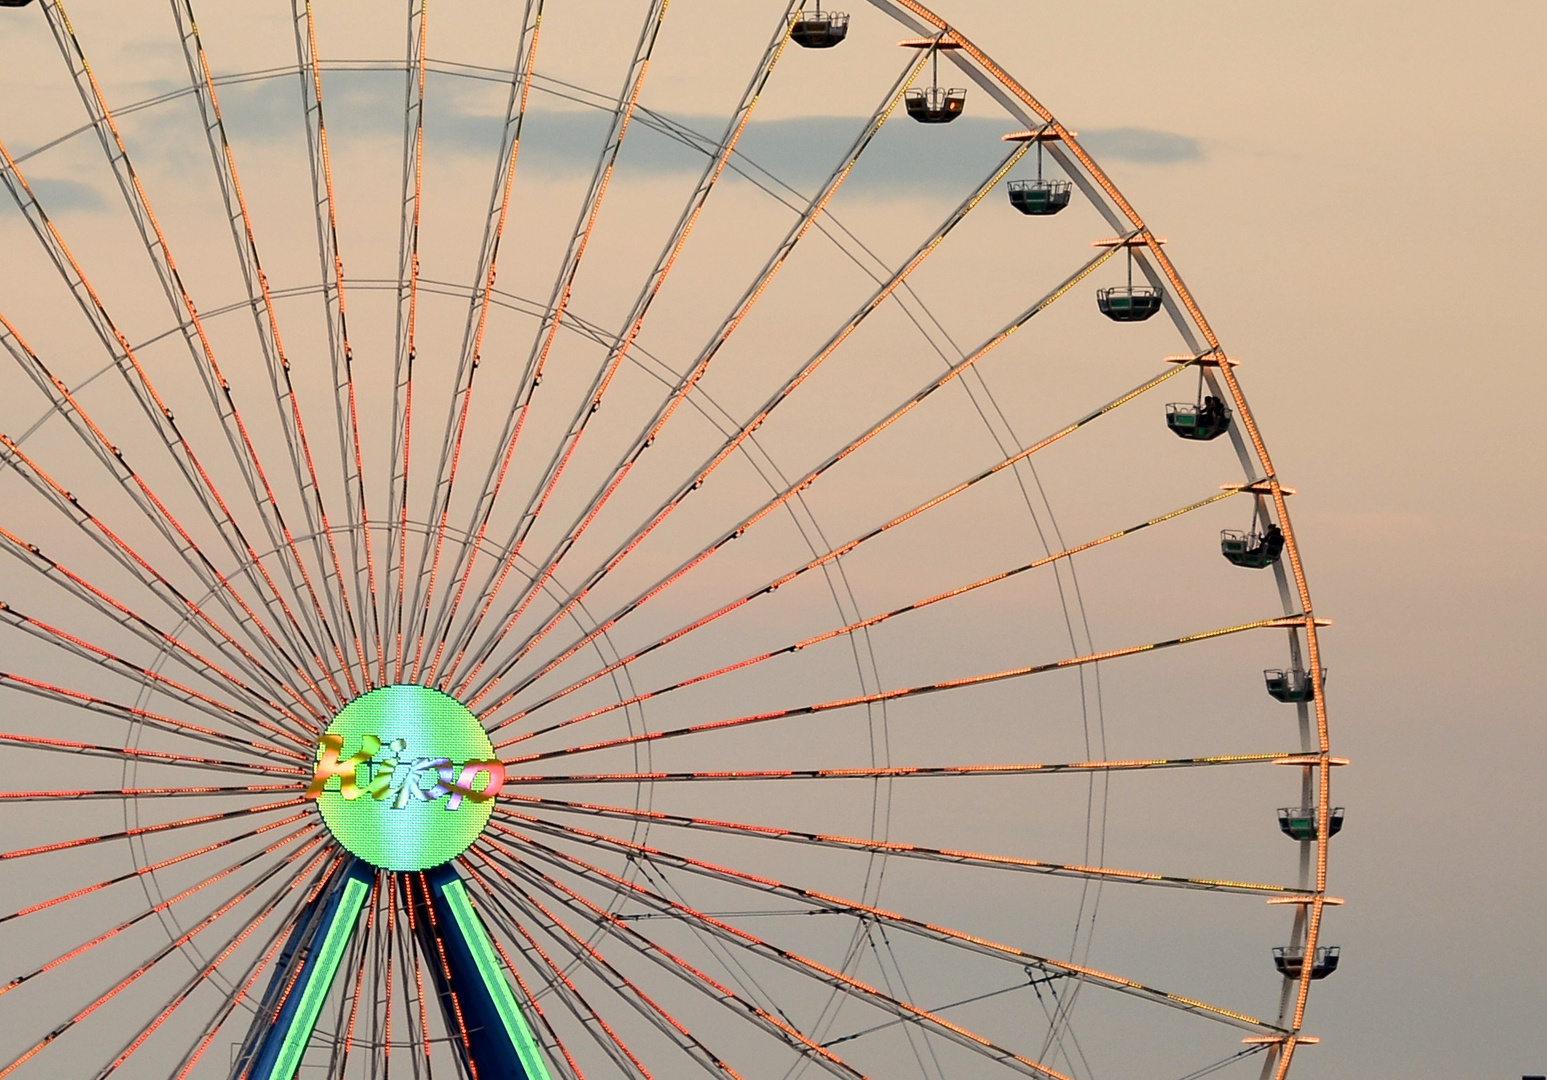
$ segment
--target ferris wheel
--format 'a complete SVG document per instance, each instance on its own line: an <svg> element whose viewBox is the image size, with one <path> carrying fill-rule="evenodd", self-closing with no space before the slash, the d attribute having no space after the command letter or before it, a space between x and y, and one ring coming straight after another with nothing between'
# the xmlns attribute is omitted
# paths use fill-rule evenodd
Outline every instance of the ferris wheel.
<svg viewBox="0 0 1547 1080"><path fill-rule="evenodd" d="M68 13L60 0L0 0L8 68L30 73L0 131L0 174L14 212L0 219L0 493L4 790L0 792L0 1076L293 1077L877 1077L1285 1076L1303 1044L1309 991L1340 962L1326 935L1328 842L1338 832L1319 630L1281 483L1229 356L1156 236L1066 125L961 32L914 0L876 0L852 15L807 2L723 5L704 0L367 5L134 3Z"/></svg>

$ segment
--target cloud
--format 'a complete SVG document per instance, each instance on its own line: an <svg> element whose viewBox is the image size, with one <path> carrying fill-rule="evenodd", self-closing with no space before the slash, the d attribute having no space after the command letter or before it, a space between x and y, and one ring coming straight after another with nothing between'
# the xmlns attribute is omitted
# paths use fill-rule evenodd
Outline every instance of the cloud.
<svg viewBox="0 0 1547 1080"><path fill-rule="evenodd" d="M1198 160L1204 156L1202 146L1197 139L1184 135L1141 127L1118 128L1094 130L1080 137L1080 142L1098 159L1118 160L1136 163L1165 165Z"/></svg>
<svg viewBox="0 0 1547 1080"><path fill-rule="evenodd" d="M28 181L45 212L52 215L75 211L82 212L97 212L107 209L107 203L102 194L94 187L84 182L63 178L29 177Z"/></svg>

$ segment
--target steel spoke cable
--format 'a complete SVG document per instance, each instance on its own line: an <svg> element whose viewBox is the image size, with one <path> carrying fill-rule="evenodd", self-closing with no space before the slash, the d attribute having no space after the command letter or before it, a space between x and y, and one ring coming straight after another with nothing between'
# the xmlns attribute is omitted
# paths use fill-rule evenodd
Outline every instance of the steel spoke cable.
<svg viewBox="0 0 1547 1080"><path fill-rule="evenodd" d="M585 432L643 326L654 303L683 252L709 198L734 153L773 72L788 43L793 11L798 0L790 0L717 145L636 299L624 327L608 353L558 445L537 488L541 493L528 503L505 550L504 565L493 580L503 580L558 485ZM470 581L477 553L514 456L519 421L507 422L512 434L497 468L492 460L483 495L467 530L478 538L464 549L464 566L454 599L445 608L426 682L434 682L454 618ZM483 612L464 624L473 633L492 604L498 585L490 587ZM543 352L544 358L557 332L561 310L556 309ZM619 475L595 502L597 511L622 479ZM464 653L465 643L456 650L450 667L453 671ZM594 512L581 515L586 522L594 517Z"/></svg>
<svg viewBox="0 0 1547 1080"><path fill-rule="evenodd" d="M128 788L114 789L73 789L0 792L0 803L14 803L68 799L75 800L150 798L171 798L191 796L210 796L268 794L280 791L300 790L301 784L284 784L252 785L236 787L200 786Z"/></svg>
<svg viewBox="0 0 1547 1080"><path fill-rule="evenodd" d="M292 470L317 562L326 580L328 565L332 565L338 592L325 591L339 626L349 626L353 619L345 577L291 375L290 363L284 348L271 292L259 255L256 236L221 113L216 88L214 78L197 29L191 0L173 0L173 10L213 159L248 296L245 306L251 310L285 439Z"/></svg>
<svg viewBox="0 0 1547 1080"><path fill-rule="evenodd" d="M126 747L115 747L13 733L0 732L0 746L16 746L31 749L97 757L104 757L205 770L245 772L302 776L308 775L310 770L283 767L275 764L264 764L197 757L188 755Z"/></svg>
<svg viewBox="0 0 1547 1080"><path fill-rule="evenodd" d="M44 0L43 8L57 42L143 240L175 318L182 324L184 340L243 478L250 499L259 512L272 547L287 551L300 575L316 621L308 630L293 622L299 641L309 643L318 634L327 639L341 667L347 672L347 663L329 624L322 603L284 517L255 446L222 371L195 304L190 295L104 95L64 9L63 0ZM293 563L284 562L287 577ZM289 584L293 592L297 585L291 576Z"/></svg>
<svg viewBox="0 0 1547 1080"><path fill-rule="evenodd" d="M274 755L305 762L306 756L290 749L267 742L253 742L206 727L98 696L48 683L15 673L0 671L0 687L11 688L42 699L125 720L193 740L268 759Z"/></svg>
<svg viewBox="0 0 1547 1080"><path fill-rule="evenodd" d="M290 376L290 370L267 277L263 270L255 232L226 130L215 86L232 84L233 80L214 77L197 26L192 0L172 0L171 5L190 78L190 86L180 93L193 95L198 106L246 292L246 300L204 313L205 320L230 310L245 309L251 312L291 467L313 552L325 580L330 559L324 545L324 534L332 534ZM347 623L336 605L348 596L324 591L339 626ZM118 109L120 117L135 108L130 106Z"/></svg>
<svg viewBox="0 0 1547 1080"><path fill-rule="evenodd" d="M318 729L262 690L250 686L235 675L201 655L178 636L159 627L68 568L44 554L42 550L0 526L0 550L146 644L156 648L193 674L208 677L229 685L255 703L290 719L310 734ZM259 660L212 620L201 616L197 605L164 580L147 571L139 578L164 604L184 617L221 652L228 646L237 651L236 666L245 667L261 684L271 675ZM318 721L325 721L324 715L277 676L273 679L301 709ZM214 637L205 636L205 630L214 631Z"/></svg>
<svg viewBox="0 0 1547 1080"><path fill-rule="evenodd" d="M573 1077L577 1080L584 1080L584 1074L578 1063L563 1042L552 1022L538 1000L539 995L528 983L495 933L490 929L491 919L487 910L479 911L480 905L473 905L490 943L498 954L501 961L514 980L529 1009L535 1014L541 1027L546 1031L553 1045L563 1056ZM509 920L536 948L554 975L555 980L548 985L577 1019L581 1019L581 1024L594 1039L595 1034L580 1016L574 1005L559 988L563 986L579 995L569 980L536 945L522 927ZM475 867L463 856L458 860L469 873L471 877L488 889L487 883L483 883ZM599 1024L606 1025L592 1010L591 1016ZM477 895L468 890L470 900ZM605 1045L598 1039L598 1045ZM614 1057L616 1063L622 1064Z"/></svg>
<svg viewBox="0 0 1547 1080"><path fill-rule="evenodd" d="M975 764L964 765L702 771L698 772L631 772L559 775L541 774L508 774L505 783L513 788L545 784L569 784L686 782L852 780L991 776L1061 775L1069 773L1130 771L1269 763L1297 756L1290 752L1182 758L1160 758L1074 762L1050 764L1036 763Z"/></svg>
<svg viewBox="0 0 1547 1080"><path fill-rule="evenodd" d="M189 898L260 860L307 834L318 831L315 823L311 823L279 839L268 847L253 853L205 878L174 896L144 909L124 921L25 974L14 976L0 988L0 996L39 976L56 969L125 931ZM320 833L279 863L281 867L306 854L327 840L327 836Z"/></svg>
<svg viewBox="0 0 1547 1080"><path fill-rule="evenodd" d="M154 691L180 702L206 715L242 726L260 728L274 735L312 749L312 744L300 736L269 721L171 679L155 671L116 655L82 638L19 611L8 603L0 601L0 620L67 653L93 662L112 672L153 685Z"/></svg>
<svg viewBox="0 0 1547 1080"><path fill-rule="evenodd" d="M460 996L452 981L452 973L430 894L428 882L422 872L404 875L411 919L414 911L413 882L417 880L424 898L424 909L428 924L426 938L434 941L434 955L446 987L445 997L449 999L451 1005L450 1014L456 1023L455 1035L459 1037L472 1080L479 1080L479 1071L473 1056L465 1018L461 1007Z"/></svg>
<svg viewBox="0 0 1547 1080"><path fill-rule="evenodd" d="M497 277L498 256L508 218L521 142L530 99L540 35L544 0L526 0L520 37L502 132L502 144L486 217L474 289L471 294L454 386L465 386L470 402L473 378L480 360ZM400 348L400 385L404 400L400 423L402 438L394 442L394 453L401 445L401 486L393 485L393 497L398 500L399 512L392 517L402 531L398 546L396 627L401 637L404 615L404 576L407 566L407 514L413 350L410 342L405 356ZM399 642L396 677L401 681L404 656ZM471 544L475 555L481 536Z"/></svg>
<svg viewBox="0 0 1547 1080"><path fill-rule="evenodd" d="M1275 617L1181 636L1175 638L1071 657L1061 660L874 692L811 704L745 715L676 728L647 732L506 759L506 767L626 746L632 746L774 721L979 686L1197 643L1251 630L1299 625L1300 619Z"/></svg>
<svg viewBox="0 0 1547 1080"><path fill-rule="evenodd" d="M652 441L698 383L723 344L736 332L805 236L820 217L901 100L905 89L921 67L922 60L905 68L818 193L812 199L706 347L667 400L603 490L607 499L632 467L633 462ZM602 507L595 499L561 542L552 550L501 628L475 655L469 673L459 682L455 696L464 698L498 645L557 570L558 564L569 550ZM502 572L487 591L488 598L474 622L481 622L514 562L506 558ZM558 619L573 606L567 604ZM532 509L529 504L523 523Z"/></svg>
<svg viewBox="0 0 1547 1080"><path fill-rule="evenodd" d="M1066 129L1038 101L972 43L913 0L887 0L927 22L952 41L1024 108L1037 113L1111 201L1112 210L1098 198L1093 199L1110 220L1124 216L1143 240L1146 249L1208 347L1209 354L1224 360L1224 350L1168 256L1121 193ZM1317 813L1322 825L1315 843L1317 892L1324 892L1329 834L1325 826L1330 802L1330 753L1325 704L1319 685L1321 667L1316 622L1296 538L1289 520L1283 492L1252 413L1229 363L1220 363L1220 372L1270 488L1271 499L1285 538L1285 555L1294 579L1300 609L1304 614L1309 670L1317 691L1313 702L1321 760ZM1310 965L1306 965L1296 991L1291 1034L1284 1042L1276 1065L1265 1066L1264 1077L1271 1066L1275 1080L1283 1080L1298 1043L1292 1035L1300 1030L1310 983ZM1306 950L1314 949L1322 909L1317 903L1307 926ZM1186 338L1192 336L1184 320L1173 310L1173 319ZM1064 164L1063 153L1054 147L1054 156ZM1077 171L1066 168L1072 177Z"/></svg>
<svg viewBox="0 0 1547 1080"><path fill-rule="evenodd" d="M761 663L776 656L796 652L828 640L864 630L872 626L1055 563L1229 497L1237 492L1228 491L1076 546L978 580L799 641L628 699L630 705ZM797 577L856 548L860 544L914 516L910 513L879 527L731 603L593 673L490 726L491 733L511 725L621 667L671 643L763 595L767 595ZM499 749L612 711L621 705L603 706L494 745ZM556 666L568 653L552 662Z"/></svg>
<svg viewBox="0 0 1547 1080"><path fill-rule="evenodd" d="M1233 1011L1216 1008L1192 999L1170 994L1122 978L1004 945L974 935L819 891L811 890L613 837L551 823L521 815L534 829L576 842L662 863L691 873L766 893L782 895L825 912L835 910L862 919L898 927L928 939L1078 978L1102 986L1164 999L1167 1004L1232 1024L1260 1030L1278 1030L1275 1026ZM1049 864L999 857L989 857L896 845L903 852L931 852L956 862L1011 865L1044 873ZM511 828L498 826L497 830L556 858L573 862L587 873L605 873ZM1225 891L1294 893L1286 887L1231 884ZM1101 870L1131 880L1146 879L1170 882L1188 880ZM845 842L848 847L874 850L874 845L860 840ZM1227 883L1196 882L1210 888ZM660 903L675 904L662 895Z"/></svg>
<svg viewBox="0 0 1547 1080"><path fill-rule="evenodd" d="M1290 886L1220 879L1186 877L1095 866L1070 865L1026 858L920 846L906 843L802 832L774 827L686 817L654 811L649 821L685 829L746 836L838 850L897 855L922 860L1051 876L1095 879L1254 896L1304 896L1307 891ZM681 864L683 868L738 877L741 884L771 888L778 883L678 855L512 810L500 810L501 816L554 832L574 841L625 850L637 856L657 857ZM581 803L560 804L541 808L619 819L611 810ZM804 899L820 899L820 894L797 889ZM496 822L494 828L509 833L510 828Z"/></svg>
<svg viewBox="0 0 1547 1080"><path fill-rule="evenodd" d="M880 288L798 374L786 382L754 416L723 444L720 450L635 535L640 540L674 510L684 498L739 449L767 419L771 412L812 375L907 278L943 241L1025 153L1025 146L1013 150L978 188L945 221L890 280L880 283ZM701 354L690 373L681 378L667 402L659 409L592 502L571 523L568 539L544 565L554 567L597 515L685 398L696 386L708 365L745 315L744 308L729 318L709 347ZM470 645L472 630L483 620L503 579L503 575L489 587L483 611L469 623L464 635ZM811 209L824 199L821 195L806 208L793 236L797 241L806 226L823 221ZM834 174L840 184L859 154L851 150L851 159ZM777 257L765 270L762 287L783 264ZM747 294L754 300L762 293L756 288ZM856 144L860 153L869 142L863 140ZM460 664L466 644L451 667Z"/></svg>
<svg viewBox="0 0 1547 1080"><path fill-rule="evenodd" d="M113 987L55 1029L0 1071L0 1078L10 1075L54 1041L102 1007L148 972L168 956L178 953L198 934L209 927L244 901L265 884L284 867L282 863L255 882L242 890L200 922L166 945ZM329 856L326 847L314 857L312 864L298 872L297 877L303 877Z"/></svg>
<svg viewBox="0 0 1547 1080"><path fill-rule="evenodd" d="M400 214L399 263L397 283L398 315L394 356L394 386L388 524L397 530L395 542L390 542L386 580L389 591L396 577L396 624L389 617L388 632L401 625L403 584L402 577L406 562L408 488L411 442L413 368L416 356L419 271L419 233L422 215L424 129L423 124L428 36L428 6L426 0L410 3L408 12L404 152ZM379 681L386 685L388 656L384 650L379 607L373 592L371 617L376 628ZM401 643L394 648L396 669L392 682L401 681Z"/></svg>
<svg viewBox="0 0 1547 1080"><path fill-rule="evenodd" d="M348 324L344 268L338 240L337 210L328 137L324 118L322 81L312 0L291 2L305 121L322 276L342 477L346 493L349 534L355 546L355 568L363 546L368 591L355 599L361 613L374 606L377 586L364 479L364 467ZM362 669L362 680L369 686L370 674L359 629L351 617L351 630ZM344 671L354 689L347 664Z"/></svg>
<svg viewBox="0 0 1547 1080"><path fill-rule="evenodd" d="M574 982L521 922L502 910L497 894L485 875L464 855L461 860L468 873L468 877L482 888L494 910L505 916L501 924L508 934L512 929L525 945L514 943L525 954L535 953L549 974L543 978L599 1046L619 1067L623 1074L631 1074L644 1080L653 1080L653 1076L585 997ZM532 1008L541 1013L536 997L527 987L516 966L496 935L490 934L491 939L507 968L518 983ZM608 1037L606 1042L593 1030L593 1025ZM545 1021L551 1033L553 1027ZM572 1067L579 1073L571 1058Z"/></svg>
<svg viewBox="0 0 1547 1080"><path fill-rule="evenodd" d="M257 618L255 610L236 590L230 579L214 565L163 501L60 382L52 375L7 319L0 314L0 341L70 422L71 428L129 497L206 588L232 614L231 600L247 617L233 616L253 625L274 648L274 654L293 667L302 684L322 694L311 677ZM175 593L178 601L257 664L262 664L227 631L213 624L213 619L185 598L153 565L82 504L11 438L0 433L0 457L39 494L116 561L137 576L150 575L162 589ZM179 605L161 596L162 601L175 609ZM250 563L259 561L256 552L250 552Z"/></svg>
<svg viewBox="0 0 1547 1080"><path fill-rule="evenodd" d="M415 998L418 1008L420 1042L425 1063L429 1066L431 1055L431 1042L428 1015L426 1007L423 976L420 954L422 950L417 947L419 939L415 910L410 893L410 875L402 873L393 875L402 885L402 901L406 916L406 926L401 928L408 934L404 949L404 956L412 958L413 967ZM407 966L405 962L405 982L407 973Z"/></svg>
<svg viewBox="0 0 1547 1080"><path fill-rule="evenodd" d="M608 627L672 585L733 540L795 498L827 472L974 365L1109 259L1115 249L1107 249L1089 260L1079 270L991 337L968 357L925 386L887 416L767 502L736 526L623 606L618 612L598 625ZM473 707L493 690L496 684L614 569L640 544L651 529L694 488L689 484L680 489L675 499L596 570L589 574L555 615L551 616L538 631L530 635L494 673L485 677L471 697L460 687L459 694ZM462 686L469 687L476 672Z"/></svg>
<svg viewBox="0 0 1547 1080"><path fill-rule="evenodd" d="M659 811L514 795L508 798L532 809L589 817L662 825L703 832L715 832L818 847L948 863L979 868L1088 879L1105 879L1126 883L1197 889L1246 895L1307 896L1310 890L1288 886L1214 879L1186 878L1100 867L1073 866L1011 856L923 846L906 843L796 831L776 827L685 816ZM503 808L495 812L499 818L534 823L592 842L628 846L626 841L555 822L550 819ZM494 827L500 831L510 830L496 822Z"/></svg>
<svg viewBox="0 0 1547 1080"><path fill-rule="evenodd" d="M0 862L138 837L246 817L304 805L306 800L298 798L284 801L219 813L212 813L161 824L135 827L91 837L79 838L4 852L0 852Z"/></svg>
<svg viewBox="0 0 1547 1080"><path fill-rule="evenodd" d="M183 436L174 415L154 387L134 351L108 313L102 301L4 146L0 141L0 177L73 296L137 406L156 431L172 461L255 591L273 597L288 611L279 590L249 544L207 471ZM239 625L250 624L281 658L294 662L271 628L261 621L244 599L226 584L230 597L221 596L222 604ZM162 506L147 517L163 516L180 532L184 531ZM202 563L196 558L189 567L201 573Z"/></svg>
<svg viewBox="0 0 1547 1080"><path fill-rule="evenodd" d="M624 978L573 930L499 867L488 853L497 854L524 874L535 887L542 888L559 903L574 911L621 944L625 944L713 1000L821 1068L841 1077L864 1077L844 1061L800 1034L800 1030L747 1000L637 930L530 865L501 843L486 836L484 858L521 898L585 951L576 955L597 957L616 980ZM711 1057L715 1067L735 1078L740 1074L706 1049L698 1039L689 1035L696 1047ZM688 1031L675 1020L669 1022L686 1036Z"/></svg>
<svg viewBox="0 0 1547 1080"><path fill-rule="evenodd" d="M179 863L188 861L302 820L311 815L307 811L278 821L272 822L199 848L159 861L44 901L32 904L0 917L0 924L36 913L130 880L145 876Z"/></svg>
<svg viewBox="0 0 1547 1080"><path fill-rule="evenodd" d="M231 1015L248 997L257 981L272 962L286 941L286 932L294 915L290 914L272 933L267 949L254 960L243 980L231 990L206 1026L204 1037L189 1050L178 1064L177 1080L185 1080ZM299 879L291 884L292 893L299 883Z"/></svg>
<svg viewBox="0 0 1547 1080"><path fill-rule="evenodd" d="M140 553L20 448L14 440L0 432L0 461L7 465L58 512L122 568L135 575L169 607L180 601L190 613L234 643L234 638L223 632L201 606L190 601ZM297 666L296 673L305 682L310 678ZM229 581L217 574L218 581L229 588ZM20 541L22 545L36 550L36 546Z"/></svg>
<svg viewBox="0 0 1547 1080"><path fill-rule="evenodd" d="M491 854L476 845L470 849L497 878L491 885L486 875L480 875L480 881L492 899L491 907L505 915L510 922L517 922L505 908L507 901L518 903L547 922L543 929L559 946L568 948L572 956L616 996L660 1032L690 1060L712 1076L739 1078L739 1074L710 1050L679 1021L665 1010L612 964L593 943L570 927L532 895L522 888L514 876L492 858Z"/></svg>
<svg viewBox="0 0 1547 1080"><path fill-rule="evenodd" d="M507 459L518 440L571 297L578 272L592 236L649 68L651 59L668 6L668 0L651 0L618 102L575 227L530 354L517 403L507 424L507 435L498 445L507 445ZM420 556L420 578L428 574L423 590L423 603L420 607L417 582L413 608L419 628L415 633L415 657L410 681L418 683L451 506L451 502L472 396L476 364L468 363L465 381L460 379L445 430L455 433L442 451L430 518L435 527L435 541ZM427 572L424 558L432 551Z"/></svg>
<svg viewBox="0 0 1547 1080"><path fill-rule="evenodd" d="M705 928L722 939L806 977L827 985L853 998L938 1033L969 1050L1023 1074L1055 1080L1070 1080L1061 1074L978 1035L938 1015L899 1000L859 980L788 949L784 949L602 869L533 843L527 851L548 856L545 860L563 866L592 883L603 882L652 907L673 911L678 917ZM546 873L535 869L513 849L490 839L489 844L502 852L510 861L588 909L592 920L622 937L632 937L645 955L659 954L687 966L630 923L616 918ZM815 1052L808 1059L840 1075L857 1076L863 1075L825 1048L794 1031L800 1041ZM734 1000L733 993L697 972L705 982Z"/></svg>
<svg viewBox="0 0 1547 1080"><path fill-rule="evenodd" d="M274 597L292 625L296 625L280 590L258 558L203 464L183 436L174 414L157 392L131 346L106 311L105 306L4 147L0 141L0 181L5 184L83 312L138 407L156 431L165 449L255 592ZM230 598L211 586L237 625L250 625L258 634L255 645L266 641L276 656L291 664L296 664L287 647L224 578L218 578ZM164 516L181 534L184 530L162 505L150 517ZM205 573L202 553L194 551L202 558L189 561L195 573ZM304 654L304 641L295 643ZM191 554L180 551L187 562Z"/></svg>

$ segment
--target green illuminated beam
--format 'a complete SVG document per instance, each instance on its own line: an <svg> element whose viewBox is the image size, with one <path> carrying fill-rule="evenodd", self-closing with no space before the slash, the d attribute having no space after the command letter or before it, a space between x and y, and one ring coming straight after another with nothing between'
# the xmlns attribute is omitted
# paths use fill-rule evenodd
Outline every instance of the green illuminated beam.
<svg viewBox="0 0 1547 1080"><path fill-rule="evenodd" d="M500 961L472 905L461 881L454 879L445 883L442 889L445 899L477 968L485 989L501 1019L507 1036L517 1053L528 1080L552 1080L535 1039L504 976Z"/></svg>
<svg viewBox="0 0 1547 1080"><path fill-rule="evenodd" d="M322 1008L356 927L359 914L370 891L370 884L355 877L346 880L338 907L325 931L306 979L296 1012L292 1018L278 1054L269 1070L256 1080L290 1080L296 1074Z"/></svg>

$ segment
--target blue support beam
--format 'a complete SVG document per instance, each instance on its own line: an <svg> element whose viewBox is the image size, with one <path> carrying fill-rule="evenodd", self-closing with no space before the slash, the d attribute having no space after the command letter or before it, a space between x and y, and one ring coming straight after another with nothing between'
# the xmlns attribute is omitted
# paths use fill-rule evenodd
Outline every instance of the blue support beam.
<svg viewBox="0 0 1547 1080"><path fill-rule="evenodd" d="M266 992L231 1074L233 1080L293 1080L348 947L356 932L360 914L373 888L376 870L359 859L352 859L318 896L299 913Z"/></svg>
<svg viewBox="0 0 1547 1080"><path fill-rule="evenodd" d="M545 1061L508 980L499 957L453 865L446 864L423 872L419 877L425 888L412 887L410 897L415 907L417 931L446 1014L447 1026L454 1036L452 1042L464 1056L476 1063L478 1080L551 1080ZM463 1046L450 994L454 993L466 1031L467 1045ZM434 919L428 918L424 896L427 891Z"/></svg>

